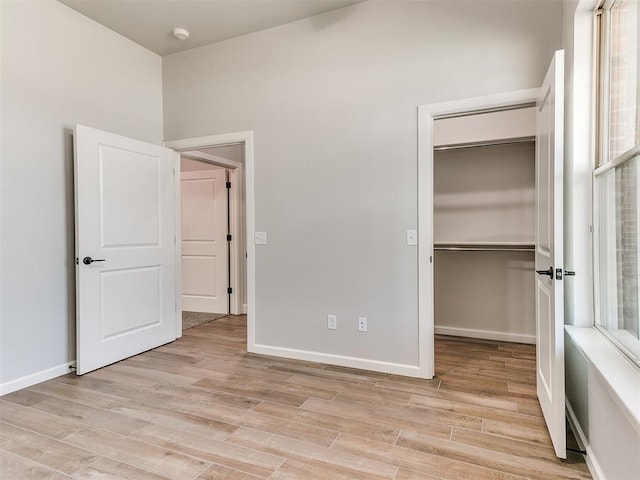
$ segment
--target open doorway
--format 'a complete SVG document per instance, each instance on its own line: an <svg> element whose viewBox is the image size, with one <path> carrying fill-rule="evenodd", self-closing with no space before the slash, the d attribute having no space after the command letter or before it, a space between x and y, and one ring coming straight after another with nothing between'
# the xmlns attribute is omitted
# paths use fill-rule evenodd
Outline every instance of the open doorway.
<svg viewBox="0 0 640 480"><path fill-rule="evenodd" d="M181 240L181 278L182 330L230 315L246 313L247 308L246 293L246 274L244 225L246 221L244 191L244 144L238 143L180 152Z"/></svg>
<svg viewBox="0 0 640 480"><path fill-rule="evenodd" d="M231 243L233 239L231 228L231 192L230 169L212 161L204 161L198 158L198 153L189 154L185 151L180 158L181 233L182 287L182 326L183 330L216 320L230 314L233 289L231 282L231 273L234 267L231 258ZM205 153L212 159L219 158L225 160L239 161L242 157L242 145L233 145L211 149Z"/></svg>
<svg viewBox="0 0 640 480"><path fill-rule="evenodd" d="M433 187L433 201L434 329L436 334L531 344L536 342L535 295L535 190L536 112L535 105L488 111L434 120Z"/></svg>
<svg viewBox="0 0 640 480"><path fill-rule="evenodd" d="M230 209L231 229L237 233L237 242L231 242L231 275L232 283L241 287L232 293L231 314L247 314L247 350L251 352L255 351L255 319L256 315L255 300L255 260L254 229L254 174L253 131L248 131L237 132L176 140L165 142L165 146L183 155L195 156L200 160L216 164L221 157L211 158L212 153L207 153L209 148L242 145L242 162L227 160L219 164L228 168L232 184L234 180L240 188L232 189L231 194L232 200ZM181 312L181 279L176 286L177 299L176 312ZM176 244L176 261L181 264L181 251L178 245L182 242L178 237ZM182 336L182 322L177 322L177 336ZM176 212L178 224L180 224L180 210ZM176 184L181 180L176 175ZM244 280L241 286L240 277ZM180 276L180 270L176 273Z"/></svg>
<svg viewBox="0 0 640 480"><path fill-rule="evenodd" d="M464 146L481 142L480 150L508 142L513 145L531 135L504 131L519 126L511 117L496 123L503 134L487 138L487 126L494 122L479 121L474 128L461 128L459 118L477 119L484 114L491 115L528 110L520 107L535 104L535 179L533 211L534 227L532 244L530 221L526 221L528 228L511 230L528 217L522 208L531 203L526 192L531 190L529 185L516 196L511 192L505 198L514 197L516 206L511 215L517 221L505 231L503 227L507 217L504 205L496 209L495 179L490 178L490 195L483 195L498 221L487 233L482 223L474 221L475 227L466 233L462 247L478 249L478 241L496 251L491 255L528 255L532 245L534 254L533 271L528 271L529 281L519 283L524 286L533 278L535 289L535 355L530 355L535 361L535 384L527 387L538 399L557 457L566 458L566 430L564 374L564 276L575 274L564 270L563 221L563 198L564 80L564 50L556 51L540 89L527 90L419 107L418 220L419 248L419 336L421 372L429 379L435 375L434 320L434 280L435 241L434 174L435 148L438 144ZM450 119L457 124L451 133L464 132L466 138L452 142L443 142L437 139L435 128L438 119ZM530 184L530 161L519 152L514 158L522 158L524 167L518 177L528 179L523 184ZM485 270L477 269L482 286L490 281L482 275ZM516 332L514 340L522 341L528 332ZM464 334L478 333L477 328L464 327ZM466 203L475 206L480 203L474 191L475 201ZM494 170L494 175L503 175L504 170ZM495 164L493 153L487 158ZM468 275L467 270L462 270L461 275ZM522 266L531 262L519 261ZM480 138L468 138L477 134Z"/></svg>

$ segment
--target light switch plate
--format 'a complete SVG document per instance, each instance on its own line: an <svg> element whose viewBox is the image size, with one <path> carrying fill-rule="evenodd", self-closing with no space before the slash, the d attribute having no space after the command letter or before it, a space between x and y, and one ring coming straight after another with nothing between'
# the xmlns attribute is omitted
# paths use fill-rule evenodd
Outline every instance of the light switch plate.
<svg viewBox="0 0 640 480"><path fill-rule="evenodd" d="M254 237L254 243L257 245L266 245L267 243L267 236L266 232L255 232Z"/></svg>
<svg viewBox="0 0 640 480"><path fill-rule="evenodd" d="M406 237L407 245L412 246L417 245L418 241L417 235L417 231L415 230L407 230L406 233Z"/></svg>

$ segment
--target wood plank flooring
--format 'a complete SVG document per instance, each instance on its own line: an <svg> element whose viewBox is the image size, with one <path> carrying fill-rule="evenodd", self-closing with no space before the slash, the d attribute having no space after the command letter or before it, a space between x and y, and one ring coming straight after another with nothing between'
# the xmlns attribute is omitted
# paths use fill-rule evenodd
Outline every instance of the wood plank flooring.
<svg viewBox="0 0 640 480"><path fill-rule="evenodd" d="M0 478L8 480L116 480L256 480L260 479L299 480L458 480L591 479L582 456L571 453L567 461L556 460L535 394L535 350L534 346L439 336L436 341L437 377L431 381L247 354L245 316L231 316L188 330L178 341L80 377L67 375L0 398Z"/></svg>

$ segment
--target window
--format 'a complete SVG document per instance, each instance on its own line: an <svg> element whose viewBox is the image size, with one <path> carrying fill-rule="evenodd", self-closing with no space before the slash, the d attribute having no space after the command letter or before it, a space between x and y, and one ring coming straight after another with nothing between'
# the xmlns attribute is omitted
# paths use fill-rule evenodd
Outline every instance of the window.
<svg viewBox="0 0 640 480"><path fill-rule="evenodd" d="M598 166L595 171L595 211L596 323L599 328L636 362L640 365L640 320L638 302L640 295L640 224L638 220L640 209L640 75L640 0L614 0L607 1L599 13L599 42L598 61L599 79Z"/></svg>

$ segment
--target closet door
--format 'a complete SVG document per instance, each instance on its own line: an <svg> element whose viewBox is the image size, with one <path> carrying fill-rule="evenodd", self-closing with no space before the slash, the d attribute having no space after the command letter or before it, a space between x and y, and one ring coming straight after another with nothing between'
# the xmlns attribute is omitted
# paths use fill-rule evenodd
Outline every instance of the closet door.
<svg viewBox="0 0 640 480"><path fill-rule="evenodd" d="M536 173L536 252L535 256L536 280L536 326L537 342L536 363L538 396L556 454L559 458L566 458L564 363L563 248L563 151L564 51L557 51L553 59L541 88L537 104Z"/></svg>

